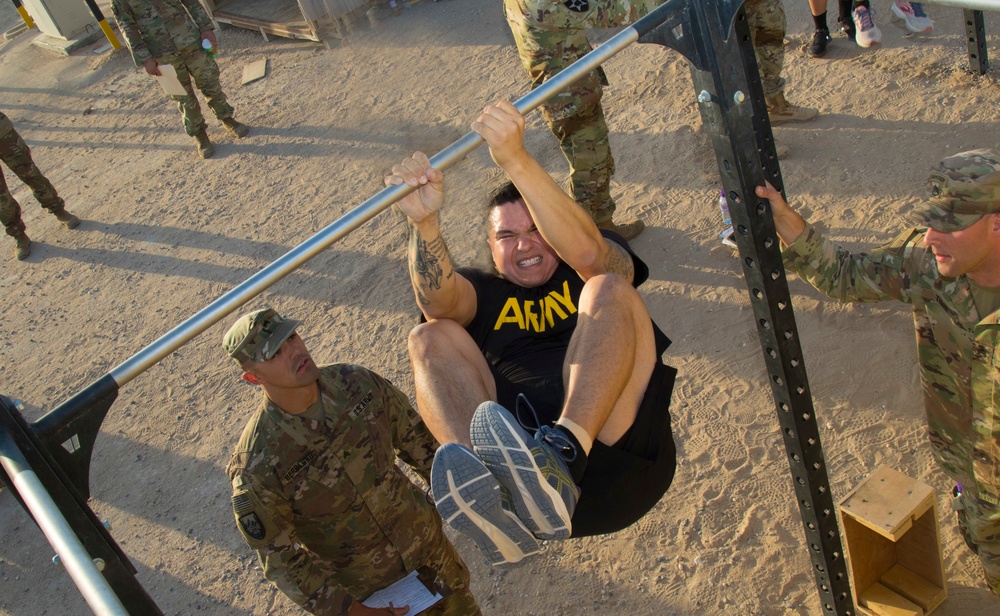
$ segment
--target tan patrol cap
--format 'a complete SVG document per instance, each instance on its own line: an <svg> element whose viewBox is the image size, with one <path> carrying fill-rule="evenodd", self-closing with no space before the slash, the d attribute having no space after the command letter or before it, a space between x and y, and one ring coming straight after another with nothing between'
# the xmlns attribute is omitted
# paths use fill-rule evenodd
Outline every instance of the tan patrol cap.
<svg viewBox="0 0 1000 616"><path fill-rule="evenodd" d="M241 365L245 361L263 362L272 358L278 351L282 345L295 331L302 321L285 319L269 308L252 312L240 317L224 336L223 347L226 353Z"/></svg>
<svg viewBox="0 0 1000 616"><path fill-rule="evenodd" d="M919 225L943 232L952 232L967 228L988 214L1000 213L1000 153L991 149L981 149L960 153L943 159L934 166L928 180L928 199L914 207L909 216L910 220Z"/></svg>

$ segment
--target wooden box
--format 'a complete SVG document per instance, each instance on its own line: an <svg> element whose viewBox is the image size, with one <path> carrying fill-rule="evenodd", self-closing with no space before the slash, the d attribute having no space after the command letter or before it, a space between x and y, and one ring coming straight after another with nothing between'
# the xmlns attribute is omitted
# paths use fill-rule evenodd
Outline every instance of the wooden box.
<svg viewBox="0 0 1000 616"><path fill-rule="evenodd" d="M947 594L937 521L936 496L932 488L886 466L881 466L840 503L839 511L850 576L859 613L871 616L922 616L930 613L943 602Z"/></svg>

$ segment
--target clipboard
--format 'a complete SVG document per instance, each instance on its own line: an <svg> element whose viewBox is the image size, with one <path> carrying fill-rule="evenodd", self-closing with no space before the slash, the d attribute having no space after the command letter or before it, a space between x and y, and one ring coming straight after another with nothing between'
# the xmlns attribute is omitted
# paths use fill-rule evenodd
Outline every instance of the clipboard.
<svg viewBox="0 0 1000 616"><path fill-rule="evenodd" d="M453 592L444 584L433 570L426 566L421 566L404 577L387 587L377 591L361 603L367 607L376 608L383 608L392 605L400 606L409 605L411 610L407 614L418 615Z"/></svg>
<svg viewBox="0 0 1000 616"><path fill-rule="evenodd" d="M157 76L153 76L164 90L166 94L173 96L186 96L188 93L177 77L176 70L171 64L158 64L161 75Z"/></svg>

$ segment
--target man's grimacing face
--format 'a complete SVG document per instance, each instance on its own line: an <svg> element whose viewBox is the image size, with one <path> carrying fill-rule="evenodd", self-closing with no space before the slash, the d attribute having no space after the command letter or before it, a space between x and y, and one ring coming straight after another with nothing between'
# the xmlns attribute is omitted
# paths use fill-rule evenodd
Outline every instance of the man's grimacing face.
<svg viewBox="0 0 1000 616"><path fill-rule="evenodd" d="M555 252L538 231L523 201L519 200L494 207L491 211L488 220L488 240L493 260L498 272L506 279L520 286L531 288L545 283L551 278L559 264L559 260Z"/></svg>

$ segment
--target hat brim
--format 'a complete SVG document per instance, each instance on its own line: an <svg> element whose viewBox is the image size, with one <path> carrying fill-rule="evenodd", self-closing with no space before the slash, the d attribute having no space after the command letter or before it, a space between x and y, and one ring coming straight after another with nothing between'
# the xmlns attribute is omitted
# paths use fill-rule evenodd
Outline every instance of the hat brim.
<svg viewBox="0 0 1000 616"><path fill-rule="evenodd" d="M986 214L966 214L956 213L951 209L930 201L926 201L913 208L907 217L912 222L921 227L926 227L943 232L952 232L964 229L978 222Z"/></svg>
<svg viewBox="0 0 1000 616"><path fill-rule="evenodd" d="M254 361L267 361L274 357L283 344L296 330L303 321L297 320L284 320L275 330L273 334L268 339L268 343L269 352L260 360L254 358ZM273 341L273 345L269 343Z"/></svg>

